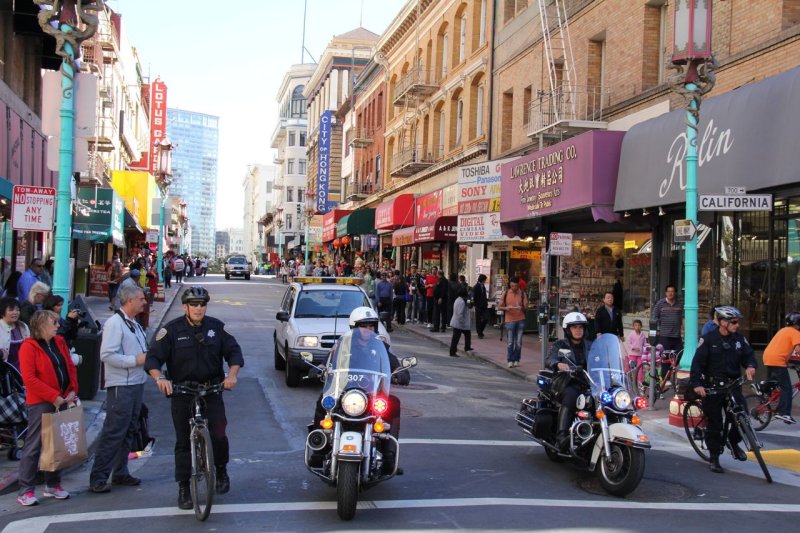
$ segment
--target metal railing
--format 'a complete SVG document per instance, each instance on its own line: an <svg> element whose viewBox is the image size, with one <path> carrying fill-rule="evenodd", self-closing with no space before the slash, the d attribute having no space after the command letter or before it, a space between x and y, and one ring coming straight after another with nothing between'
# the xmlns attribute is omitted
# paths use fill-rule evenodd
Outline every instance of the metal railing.
<svg viewBox="0 0 800 533"><path fill-rule="evenodd" d="M610 103L610 91L608 87L594 86L576 86L570 90L553 92L540 90L536 99L530 103L529 112L529 118L526 128L528 137L553 129L596 129L603 128L606 124L603 120L603 111Z"/></svg>
<svg viewBox="0 0 800 533"><path fill-rule="evenodd" d="M437 76L436 69L431 69L420 66L414 68L408 72L397 82L392 95L392 100L395 105L403 105L407 96L429 96L434 93L439 89L439 80Z"/></svg>
<svg viewBox="0 0 800 533"><path fill-rule="evenodd" d="M355 148L364 147L368 145L373 143L373 129L361 128L356 128L353 130L352 137L349 144Z"/></svg>
<svg viewBox="0 0 800 533"><path fill-rule="evenodd" d="M399 176L409 176L429 167L435 163L432 154L424 152L424 147L420 145L416 145L402 149L395 153L392 159L392 175Z"/></svg>

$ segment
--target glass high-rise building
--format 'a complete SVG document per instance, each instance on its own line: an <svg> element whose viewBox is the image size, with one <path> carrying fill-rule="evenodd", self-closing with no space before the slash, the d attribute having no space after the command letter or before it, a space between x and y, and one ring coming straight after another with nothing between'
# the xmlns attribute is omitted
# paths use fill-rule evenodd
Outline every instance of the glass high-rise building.
<svg viewBox="0 0 800 533"><path fill-rule="evenodd" d="M168 108L167 113L167 137L173 145L172 160L173 181L169 189L169 195L183 198L187 205L187 214L192 231L188 251L194 255L207 255L214 258L215 248L215 229L218 163L219 133L219 117L197 112Z"/></svg>

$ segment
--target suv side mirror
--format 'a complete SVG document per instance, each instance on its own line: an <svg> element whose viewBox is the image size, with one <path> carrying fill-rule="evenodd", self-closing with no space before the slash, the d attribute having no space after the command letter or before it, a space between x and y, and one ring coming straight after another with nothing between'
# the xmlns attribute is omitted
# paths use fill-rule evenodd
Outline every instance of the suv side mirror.
<svg viewBox="0 0 800 533"><path fill-rule="evenodd" d="M276 315L276 319L281 322L287 322L289 319L289 313L285 311L278 311Z"/></svg>

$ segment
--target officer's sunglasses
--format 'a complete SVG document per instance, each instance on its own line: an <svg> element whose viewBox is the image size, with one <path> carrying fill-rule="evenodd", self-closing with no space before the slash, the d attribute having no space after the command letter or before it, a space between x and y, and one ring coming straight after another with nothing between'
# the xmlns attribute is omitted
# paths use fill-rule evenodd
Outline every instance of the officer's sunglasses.
<svg viewBox="0 0 800 533"><path fill-rule="evenodd" d="M188 302L187 306L188 305L191 307L206 307L208 303L204 302Z"/></svg>

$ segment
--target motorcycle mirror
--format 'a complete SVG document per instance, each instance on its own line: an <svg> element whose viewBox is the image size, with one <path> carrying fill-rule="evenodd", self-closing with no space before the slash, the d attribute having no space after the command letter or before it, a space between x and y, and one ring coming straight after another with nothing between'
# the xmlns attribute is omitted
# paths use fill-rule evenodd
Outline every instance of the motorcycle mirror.
<svg viewBox="0 0 800 533"><path fill-rule="evenodd" d="M401 359L401 366L404 368L409 368L413 367L417 365L417 358L415 357L410 357L406 358Z"/></svg>
<svg viewBox="0 0 800 533"><path fill-rule="evenodd" d="M564 359L568 359L571 354L571 350L567 349L559 349L559 357Z"/></svg>

